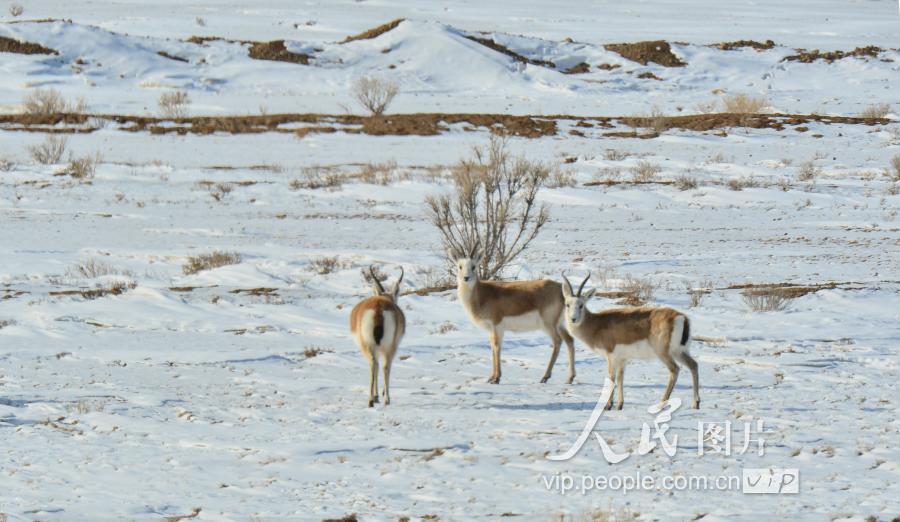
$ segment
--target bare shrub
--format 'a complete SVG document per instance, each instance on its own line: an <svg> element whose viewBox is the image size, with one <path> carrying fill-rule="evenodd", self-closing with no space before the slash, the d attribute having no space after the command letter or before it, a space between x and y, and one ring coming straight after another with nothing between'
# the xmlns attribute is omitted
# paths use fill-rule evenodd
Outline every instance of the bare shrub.
<svg viewBox="0 0 900 522"><path fill-rule="evenodd" d="M752 176L747 176L745 177L728 179L730 180L727 183L728 188L734 191L740 191L746 188L754 188L759 187L760 183Z"/></svg>
<svg viewBox="0 0 900 522"><path fill-rule="evenodd" d="M310 264L313 270L320 275L324 275L332 273L340 266L338 256L333 256L331 257L324 257L313 260Z"/></svg>
<svg viewBox="0 0 900 522"><path fill-rule="evenodd" d="M394 181L396 176L397 164L394 160L384 163L368 163L364 165L359 173L359 178L364 182L374 184L387 185Z"/></svg>
<svg viewBox="0 0 900 522"><path fill-rule="evenodd" d="M209 254L203 254L196 256L189 256L184 264L182 268L184 274L188 275L197 273L204 270L207 270L229 265L237 264L241 262L241 257L239 253L229 252L215 251Z"/></svg>
<svg viewBox="0 0 900 522"><path fill-rule="evenodd" d="M703 296L711 293L714 288L712 281L706 280L696 285L692 284L689 282L685 284L686 290L689 297L689 307L694 308L700 305Z"/></svg>
<svg viewBox="0 0 900 522"><path fill-rule="evenodd" d="M132 271L119 269L105 262L90 257L89 259L80 261L66 269L66 277L74 279L92 279L105 276L114 275L119 275L133 278L134 274Z"/></svg>
<svg viewBox="0 0 900 522"><path fill-rule="evenodd" d="M874 104L867 107L858 115L862 118L871 119L883 119L891 112L891 108L890 104L884 103L877 103L879 104Z"/></svg>
<svg viewBox="0 0 900 522"><path fill-rule="evenodd" d="M900 181L900 154L897 154L892 157L890 167L891 174L892 178L896 181Z"/></svg>
<svg viewBox="0 0 900 522"><path fill-rule="evenodd" d="M686 174L682 174L674 180L676 188L681 191L696 189L698 185L697 179Z"/></svg>
<svg viewBox="0 0 900 522"><path fill-rule="evenodd" d="M750 288L742 291L742 298L745 304L753 311L759 312L764 311L783 311L794 298L782 289L777 287Z"/></svg>
<svg viewBox="0 0 900 522"><path fill-rule="evenodd" d="M332 168L319 166L306 167L301 171L303 177L292 180L289 185L292 190L307 189L318 189L323 188L334 189L341 188L343 181L339 172Z"/></svg>
<svg viewBox="0 0 900 522"><path fill-rule="evenodd" d="M695 105L695 112L699 114L710 114L716 112L718 102L715 100L712 101L704 102L700 102Z"/></svg>
<svg viewBox="0 0 900 522"><path fill-rule="evenodd" d="M233 191L233 185L230 183L217 183L209 188L210 194L213 199L218 202L222 201L229 194Z"/></svg>
<svg viewBox="0 0 900 522"><path fill-rule="evenodd" d="M550 176L547 185L550 188L554 188L573 187L578 183L573 172L567 170L555 169Z"/></svg>
<svg viewBox="0 0 900 522"><path fill-rule="evenodd" d="M629 295L625 300L625 304L634 305L641 305L651 300L656 289L657 285L648 279L636 278L629 274L621 284L621 290Z"/></svg>
<svg viewBox="0 0 900 522"><path fill-rule="evenodd" d="M798 180L803 181L808 181L813 180L821 174L821 169L815 165L814 160L809 160L799 165L797 172L797 176Z"/></svg>
<svg viewBox="0 0 900 522"><path fill-rule="evenodd" d="M614 149L606 149L605 154L605 158L610 161L619 161L623 160L632 155L632 153L627 151L621 151Z"/></svg>
<svg viewBox="0 0 900 522"><path fill-rule="evenodd" d="M95 176L97 166L101 161L101 157L99 153L78 158L70 158L69 163L65 171L65 173L76 179L84 180L91 179Z"/></svg>
<svg viewBox="0 0 900 522"><path fill-rule="evenodd" d="M25 8L21 5L16 3L10 5L8 11L11 16L15 18L23 14Z"/></svg>
<svg viewBox="0 0 900 522"><path fill-rule="evenodd" d="M645 160L641 160L634 166L630 170L634 182L643 183L655 180L658 174L662 172L662 168L658 165Z"/></svg>
<svg viewBox="0 0 900 522"><path fill-rule="evenodd" d="M158 105L160 113L163 118L169 118L174 119L183 118L188 115L188 107L190 100L186 91L169 91L161 94L158 99Z"/></svg>
<svg viewBox="0 0 900 522"><path fill-rule="evenodd" d="M763 96L755 96L743 93L735 93L737 94L728 95L721 99L725 112L740 114L757 114L768 104L767 99Z"/></svg>
<svg viewBox="0 0 900 522"><path fill-rule="evenodd" d="M542 163L528 160L521 156L511 156L505 139L493 135L486 147L474 147L472 158L464 158L451 171L454 188L453 194L427 197L426 201L431 220L440 232L448 268L453 267L457 257L466 255L477 247L483 256L479 271L481 279L493 279L534 240L550 217L546 207L535 202L537 195L549 176L549 168Z"/></svg>
<svg viewBox="0 0 900 522"><path fill-rule="evenodd" d="M365 76L356 80L352 86L351 93L354 98L358 102L374 116L381 116L399 92L399 85L395 82L382 78L371 76Z"/></svg>
<svg viewBox="0 0 900 522"><path fill-rule="evenodd" d="M789 191L792 187L791 186L790 180L789 180L785 178L781 178L775 183L778 188L785 192Z"/></svg>
<svg viewBox="0 0 900 522"><path fill-rule="evenodd" d="M34 161L40 164L49 165L59 163L63 156L67 147L68 141L65 137L52 134L47 136L41 144L29 146L29 153Z"/></svg>
<svg viewBox="0 0 900 522"><path fill-rule="evenodd" d="M0 157L0 171L7 172L12 171L15 167L15 163L11 160L4 157Z"/></svg>
<svg viewBox="0 0 900 522"><path fill-rule="evenodd" d="M23 109L26 114L33 115L47 115L65 113L69 113L78 114L84 112L86 108L84 100L80 99L74 102L67 101L59 91L50 87L49 89L37 89L29 92L23 99Z"/></svg>
<svg viewBox="0 0 900 522"><path fill-rule="evenodd" d="M597 172L594 177L595 180L604 183L613 183L618 182L621 178L622 174L622 170L617 167L602 167Z"/></svg>

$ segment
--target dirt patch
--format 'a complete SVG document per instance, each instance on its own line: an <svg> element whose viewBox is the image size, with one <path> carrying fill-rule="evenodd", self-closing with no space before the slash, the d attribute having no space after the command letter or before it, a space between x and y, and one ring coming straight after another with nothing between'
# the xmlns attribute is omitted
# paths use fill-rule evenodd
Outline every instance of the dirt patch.
<svg viewBox="0 0 900 522"><path fill-rule="evenodd" d="M830 63L839 60L852 57L869 58L877 58L880 53L884 50L876 46L867 46L865 47L859 47L851 51L840 51L822 52L818 50L807 51L803 49L799 49L797 54L785 57L782 61L797 61L803 63L811 63L820 60Z"/></svg>
<svg viewBox="0 0 900 522"><path fill-rule="evenodd" d="M406 19L400 18L387 23L380 25L376 27L355 35L346 37L343 41L339 42L341 44L345 44L354 41L372 39L376 38L379 36L392 30Z"/></svg>
<svg viewBox="0 0 900 522"><path fill-rule="evenodd" d="M58 51L43 46L39 44L28 42L21 42L17 40L0 36L0 52L21 54L30 55L36 54L51 55L59 55Z"/></svg>
<svg viewBox="0 0 900 522"><path fill-rule="evenodd" d="M621 65L617 64L613 64L603 63L596 66L599 69L603 70L607 70L607 71L616 69L621 67Z"/></svg>
<svg viewBox="0 0 900 522"><path fill-rule="evenodd" d="M855 284L848 282L829 282L807 285L803 285L791 283L778 283L756 284L751 283L730 285L722 289L727 290L741 290L751 292L763 292L777 289L781 295L787 298L796 298L820 291L821 290L832 289Z"/></svg>
<svg viewBox="0 0 900 522"><path fill-rule="evenodd" d="M569 68L563 71L564 74L581 74L590 72L590 65L584 62L582 62Z"/></svg>
<svg viewBox="0 0 900 522"><path fill-rule="evenodd" d="M534 65L546 67L554 69L556 68L555 64L549 61L533 59L524 56L511 50L503 45L496 42L490 38L482 38L470 35L467 35L466 38L478 43L495 51L506 55L519 62Z"/></svg>
<svg viewBox="0 0 900 522"><path fill-rule="evenodd" d="M291 63L298 63L304 65L309 65L310 55L303 53L295 53L287 50L282 39L269 42L257 42L252 44L249 50L249 57L253 59L262 60L279 61Z"/></svg>
<svg viewBox="0 0 900 522"><path fill-rule="evenodd" d="M722 50L733 50L750 47L759 51L768 50L775 47L774 41L770 40L766 40L765 42L761 42L750 40L737 40L739 41L725 42L709 45L712 47Z"/></svg>
<svg viewBox="0 0 900 522"><path fill-rule="evenodd" d="M605 49L616 53L627 59L646 65L651 62L667 67L682 67L688 65L672 53L670 43L660 40L658 41L649 41L633 43L609 44L604 46Z"/></svg>
<svg viewBox="0 0 900 522"><path fill-rule="evenodd" d="M158 51L157 53L158 55L168 59L185 63L189 63L189 60L185 58L173 55L170 54L164 51Z"/></svg>

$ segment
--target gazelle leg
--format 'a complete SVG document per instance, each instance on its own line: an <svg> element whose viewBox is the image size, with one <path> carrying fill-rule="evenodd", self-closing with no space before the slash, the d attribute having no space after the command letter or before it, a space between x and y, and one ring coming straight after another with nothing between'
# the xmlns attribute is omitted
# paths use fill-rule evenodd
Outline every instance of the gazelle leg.
<svg viewBox="0 0 900 522"><path fill-rule="evenodd" d="M699 393L699 376L698 365L695 359L693 359L687 352L682 352L679 357L680 362L687 366L692 375L693 389L693 400L692 409L699 409L700 400Z"/></svg>
<svg viewBox="0 0 900 522"><path fill-rule="evenodd" d="M390 402L389 387L389 382L391 366L392 361L390 357L386 356L383 362L383 381L382 393L384 400L384 404L389 406Z"/></svg>
<svg viewBox="0 0 900 522"><path fill-rule="evenodd" d="M557 359L562 339L558 332L554 329L548 329L547 332L552 341L552 352L551 357L545 372L540 382L545 384L551 376L553 367Z"/></svg>
<svg viewBox="0 0 900 522"><path fill-rule="evenodd" d="M373 408L374 403L378 402L377 389L377 380L378 366L377 359L374 354L368 356L370 367L370 385L368 406Z"/></svg>
<svg viewBox="0 0 900 522"><path fill-rule="evenodd" d="M616 373L615 368L614 361L612 357L607 356L607 364L608 376L611 381L615 384L616 380ZM606 410L611 410L615 394L614 387L611 391L609 398L605 407Z"/></svg>
<svg viewBox="0 0 900 522"><path fill-rule="evenodd" d="M623 389L624 373L625 362L623 360L618 366L616 374L617 375L616 380L618 399L616 403L616 409L621 410L623 409L624 397Z"/></svg>
<svg viewBox="0 0 900 522"><path fill-rule="evenodd" d="M567 382L567 384L572 384L575 377L575 367L574 340L570 334L565 329L565 327L559 326L559 332L567 346L567 350L569 366L569 372Z"/></svg>
<svg viewBox="0 0 900 522"><path fill-rule="evenodd" d="M679 371L679 367L677 365L668 354L661 357L662 362L669 369L669 380L661 401L664 402L668 401L676 383Z"/></svg>
<svg viewBox="0 0 900 522"><path fill-rule="evenodd" d="M495 329L491 333L491 339L490 337L492 352L492 373L487 382L493 384L499 384L501 375L501 359L500 361L501 353L502 339L503 335L501 330Z"/></svg>

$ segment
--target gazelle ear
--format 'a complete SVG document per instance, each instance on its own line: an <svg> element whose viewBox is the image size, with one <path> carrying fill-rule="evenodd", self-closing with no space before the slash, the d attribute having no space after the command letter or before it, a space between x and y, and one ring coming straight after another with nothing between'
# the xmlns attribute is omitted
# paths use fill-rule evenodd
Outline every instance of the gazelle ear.
<svg viewBox="0 0 900 522"><path fill-rule="evenodd" d="M596 291L596 288L591 288L582 295L585 300L590 300Z"/></svg>

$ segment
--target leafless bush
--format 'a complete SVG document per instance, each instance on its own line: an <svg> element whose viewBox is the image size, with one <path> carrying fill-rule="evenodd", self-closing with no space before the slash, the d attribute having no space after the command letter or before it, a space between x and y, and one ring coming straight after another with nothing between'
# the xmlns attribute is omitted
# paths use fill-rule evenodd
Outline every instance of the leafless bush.
<svg viewBox="0 0 900 522"><path fill-rule="evenodd" d="M712 281L706 280L696 285L692 284L689 282L685 284L686 290L689 297L689 307L694 308L699 306L704 295L711 293L714 288Z"/></svg>
<svg viewBox="0 0 900 522"><path fill-rule="evenodd" d="M647 128L651 129L658 134L664 131L668 128L668 118L662 110L655 106L653 106L648 114L632 116L626 117L622 119L623 123L634 129L641 128Z"/></svg>
<svg viewBox="0 0 900 522"><path fill-rule="evenodd" d="M791 186L790 180L789 180L785 178L781 178L775 183L781 190L785 192L789 191L792 187Z"/></svg>
<svg viewBox="0 0 900 522"><path fill-rule="evenodd" d="M23 14L24 10L24 8L22 5L13 3L9 6L9 10L8 10L10 15L15 18Z"/></svg>
<svg viewBox="0 0 900 522"><path fill-rule="evenodd" d="M313 260L310 265L317 274L322 275L330 274L340 267L339 259L336 255L331 257L324 257Z"/></svg>
<svg viewBox="0 0 900 522"><path fill-rule="evenodd" d="M877 103L879 104L874 104L867 107L858 115L862 118L871 119L881 119L886 117L891 112L891 108L890 104L884 103Z"/></svg>
<svg viewBox="0 0 900 522"><path fill-rule="evenodd" d="M319 166L307 167L302 170L302 178L298 178L291 181L289 185L292 190L307 189L318 189L322 188L333 189L341 188L343 181L339 172L332 168Z"/></svg>
<svg viewBox="0 0 900 522"><path fill-rule="evenodd" d="M233 184L225 182L227 183L217 183L209 188L210 194L213 199L218 202L222 201L225 197L233 191Z"/></svg>
<svg viewBox="0 0 900 522"><path fill-rule="evenodd" d="M681 191L696 189L698 185L697 179L686 174L682 174L674 180L676 188Z"/></svg>
<svg viewBox="0 0 900 522"><path fill-rule="evenodd" d="M784 310L793 298L781 288L772 287L757 288L747 289L742 292L742 298L745 304L753 311L759 312L764 311L779 311Z"/></svg>
<svg viewBox="0 0 900 522"><path fill-rule="evenodd" d="M84 112L86 108L85 103L83 99L79 99L75 102L68 102L59 91L50 87L49 89L37 89L29 92L23 99L23 109L27 115L47 115L65 113L71 113L76 114Z"/></svg>
<svg viewBox="0 0 900 522"><path fill-rule="evenodd" d="M889 172L894 181L900 181L900 154L892 156Z"/></svg>
<svg viewBox="0 0 900 522"><path fill-rule="evenodd" d="M740 191L746 188L755 188L760 186L760 183L752 176L747 176L745 177L728 179L727 185L731 190L736 191Z"/></svg>
<svg viewBox="0 0 900 522"><path fill-rule="evenodd" d="M394 181L397 169L397 164L394 160L384 163L368 163L363 166L359 174L359 178L364 182L374 184L387 185Z"/></svg>
<svg viewBox="0 0 900 522"><path fill-rule="evenodd" d="M47 136L41 144L29 146L28 150L33 160L40 164L50 165L59 163L65 152L68 142L67 138L52 134Z"/></svg>
<svg viewBox="0 0 900 522"><path fill-rule="evenodd" d="M704 102L700 102L695 105L695 111L699 114L708 114L716 112L718 102L715 100L712 101Z"/></svg>
<svg viewBox="0 0 900 522"><path fill-rule="evenodd" d="M158 106L162 117L172 119L185 118L188 114L188 107L190 100L186 91L169 91L161 94L158 99Z"/></svg>
<svg viewBox="0 0 900 522"><path fill-rule="evenodd" d="M187 275L194 274L204 270L207 270L229 265L237 264L241 262L241 257L239 253L229 252L215 251L209 254L203 254L196 256L189 256L183 266L183 273Z"/></svg>
<svg viewBox="0 0 900 522"><path fill-rule="evenodd" d="M649 182L655 180L658 174L662 172L662 168L658 165L644 160L642 160L630 169L633 181L638 183Z"/></svg>
<svg viewBox="0 0 900 522"><path fill-rule="evenodd" d="M92 258L77 263L67 268L66 273L66 277L74 279L92 279L104 276L115 275L120 275L134 278L134 273L129 270L124 270L114 267L108 263Z"/></svg>
<svg viewBox="0 0 900 522"><path fill-rule="evenodd" d="M483 255L479 271L482 279L493 279L534 240L550 217L546 207L535 202L537 195L549 176L549 168L542 163L530 161L520 156L511 156L504 139L494 136L486 146L473 148L473 157L462 159L452 171L454 189L453 194L427 197L426 201L431 220L440 232L448 268L453 266L457 257L469 253L477 246Z"/></svg>
<svg viewBox="0 0 900 522"><path fill-rule="evenodd" d="M73 178L83 180L92 179L96 173L97 166L101 161L101 157L99 153L78 158L70 158L69 163L65 171L65 173L69 175Z"/></svg>
<svg viewBox="0 0 900 522"><path fill-rule="evenodd" d="M622 174L622 169L615 167L603 167L598 170L594 177L595 182L596 181L608 183L618 182L621 178Z"/></svg>
<svg viewBox="0 0 900 522"><path fill-rule="evenodd" d="M354 82L351 92L352 96L366 109L374 116L381 116L399 92L399 85L395 82L383 78L366 76L358 79Z"/></svg>
<svg viewBox="0 0 900 522"><path fill-rule="evenodd" d="M725 112L729 113L744 114L757 114L768 104L767 99L763 96L755 96L743 93L737 93L735 94L726 96L722 98L722 102Z"/></svg>
<svg viewBox="0 0 900 522"><path fill-rule="evenodd" d="M15 167L15 163L11 160L4 157L0 157L0 171L7 172L11 171Z"/></svg>
<svg viewBox="0 0 900 522"><path fill-rule="evenodd" d="M567 170L555 169L550 176L547 185L550 188L556 188L571 187L575 186L577 182L574 173Z"/></svg>
<svg viewBox="0 0 900 522"><path fill-rule="evenodd" d="M821 169L815 165L814 160L809 160L799 165L797 172L797 176L798 180L803 181L808 181L812 180L821 175Z"/></svg>
<svg viewBox="0 0 900 522"><path fill-rule="evenodd" d="M629 274L621 284L621 290L629 294L629 298L626 298L626 304L638 305L643 304L651 300L656 289L657 285L648 279L636 278Z"/></svg>
<svg viewBox="0 0 900 522"><path fill-rule="evenodd" d="M605 158L610 161L619 161L623 160L632 155L632 153L627 151L621 151L614 149L606 149L605 154Z"/></svg>

